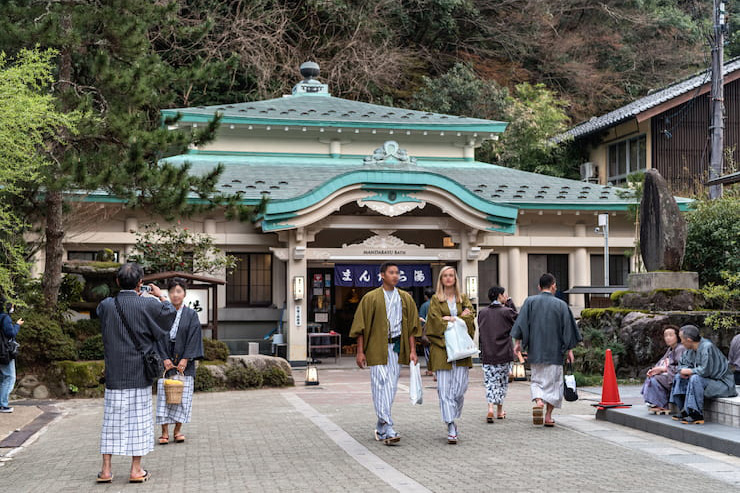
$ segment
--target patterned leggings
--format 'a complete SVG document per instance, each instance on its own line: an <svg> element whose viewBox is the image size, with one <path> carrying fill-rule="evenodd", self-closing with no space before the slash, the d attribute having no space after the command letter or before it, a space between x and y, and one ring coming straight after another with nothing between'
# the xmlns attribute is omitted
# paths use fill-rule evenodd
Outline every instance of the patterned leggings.
<svg viewBox="0 0 740 493"><path fill-rule="evenodd" d="M508 378L511 368L511 363L505 363L496 365L482 365L484 374L486 389L486 397L488 403L502 405L508 389Z"/></svg>

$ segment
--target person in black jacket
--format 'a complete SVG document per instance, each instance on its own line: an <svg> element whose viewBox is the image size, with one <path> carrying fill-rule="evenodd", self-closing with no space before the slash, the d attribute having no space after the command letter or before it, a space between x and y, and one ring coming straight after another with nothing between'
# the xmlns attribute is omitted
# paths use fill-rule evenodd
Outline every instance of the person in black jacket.
<svg viewBox="0 0 740 493"><path fill-rule="evenodd" d="M181 404L167 404L164 387L162 379L158 382L156 424L162 426L162 433L158 440L161 445L169 443L168 424L175 424L173 434L176 443L181 443L185 441L185 436L181 433L182 423L190 423L194 388L195 371L195 359L203 359L203 345L200 320L196 311L184 305L187 288L186 279L174 278L170 281L168 288L169 299L177 310L177 315L168 335L158 342L158 351L163 361L166 370L175 369L184 376L184 386Z"/></svg>
<svg viewBox="0 0 740 493"><path fill-rule="evenodd" d="M488 294L491 304L481 309L478 315L480 349L486 388L486 396L488 404L487 423L493 423L494 413L494 404L497 408L496 419L504 419L507 414L503 410L503 402L508 389L508 377L511 370L511 363L514 357L513 344L510 334L513 325L517 316L516 308L511 299L505 295L505 288L498 286L490 287Z"/></svg>
<svg viewBox="0 0 740 493"><path fill-rule="evenodd" d="M103 338L105 367L105 382L104 413L100 448L103 459L102 469L97 478L98 482L112 482L111 459L112 455L132 456L129 482L144 482L149 479L151 473L141 468L141 457L152 450L154 441L152 411L151 381L145 375L143 355L155 349L158 340L166 336L176 315L175 307L166 300L158 287L154 285L149 286L151 294L142 294L143 270L137 263L126 263L118 269L117 282L121 290L115 299L110 297L103 300L97 308ZM139 351L124 323L122 315L141 346ZM121 314L116 307L116 300L121 308Z"/></svg>

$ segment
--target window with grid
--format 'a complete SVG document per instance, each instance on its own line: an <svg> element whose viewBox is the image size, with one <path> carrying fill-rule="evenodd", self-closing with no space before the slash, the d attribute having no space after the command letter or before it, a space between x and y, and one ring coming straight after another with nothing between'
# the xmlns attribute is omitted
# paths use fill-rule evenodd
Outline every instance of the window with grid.
<svg viewBox="0 0 740 493"><path fill-rule="evenodd" d="M626 183L627 176L632 173L646 169L646 138L644 134L640 136L618 142L608 147L608 181L614 185L618 185Z"/></svg>
<svg viewBox="0 0 740 493"><path fill-rule="evenodd" d="M226 292L227 296L227 306L268 306L272 304L272 255L268 253L228 253L238 259L237 265L233 272L227 274Z"/></svg>

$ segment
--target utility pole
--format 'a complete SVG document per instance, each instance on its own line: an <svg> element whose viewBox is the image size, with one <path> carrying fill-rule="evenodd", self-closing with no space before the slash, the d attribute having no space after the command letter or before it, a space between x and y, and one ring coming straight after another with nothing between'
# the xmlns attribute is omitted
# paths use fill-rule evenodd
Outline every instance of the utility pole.
<svg viewBox="0 0 740 493"><path fill-rule="evenodd" d="M605 241L604 248L604 286L608 287L610 285L609 268L610 264L609 257L609 213L602 213L598 215L598 227L601 231L604 236Z"/></svg>
<svg viewBox="0 0 740 493"><path fill-rule="evenodd" d="M712 39L711 98L711 121L710 125L711 139L711 147L709 173L709 180L719 178L723 173L724 121L724 92L723 59L724 33L726 26L725 2L720 0L713 0L714 4L713 15L714 34ZM710 199L715 199L722 196L722 185L710 185L709 190Z"/></svg>

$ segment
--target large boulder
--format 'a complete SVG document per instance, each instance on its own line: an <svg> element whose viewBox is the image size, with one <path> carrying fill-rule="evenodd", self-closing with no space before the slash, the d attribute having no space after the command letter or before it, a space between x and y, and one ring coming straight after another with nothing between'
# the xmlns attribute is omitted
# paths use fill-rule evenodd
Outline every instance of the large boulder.
<svg viewBox="0 0 740 493"><path fill-rule="evenodd" d="M650 168L645 174L642 200L640 204L640 248L644 264L648 271L666 270L671 271L679 271L683 262L687 233L686 222L678 206L665 181L658 171Z"/></svg>
<svg viewBox="0 0 740 493"><path fill-rule="evenodd" d="M282 358L264 355L230 355L228 358L227 363L231 365L240 365L244 367L251 366L262 372L272 367L277 367L282 369L289 375L293 372L288 362Z"/></svg>
<svg viewBox="0 0 740 493"><path fill-rule="evenodd" d="M694 325L700 328L702 336L710 339L727 355L730 342L736 331L735 327L724 327L713 330L706 326L705 319L709 316L720 312L700 311L627 312L624 308L617 309L599 309L583 310L579 325L583 335L590 338L593 331L603 334L604 340L609 341L614 337L624 347L624 351L615 363L616 370L619 377L644 378L646 370L655 365L665 352L666 348L663 338L663 330L666 325L674 325L678 327L685 325ZM721 312L722 315L738 317L737 312ZM576 361L576 367L580 362Z"/></svg>
<svg viewBox="0 0 740 493"><path fill-rule="evenodd" d="M227 362L228 365L239 365L245 367L251 366L262 373L271 368L279 368L283 370L289 379L289 384L293 386L292 370L289 363L282 358L264 355L229 355Z"/></svg>

